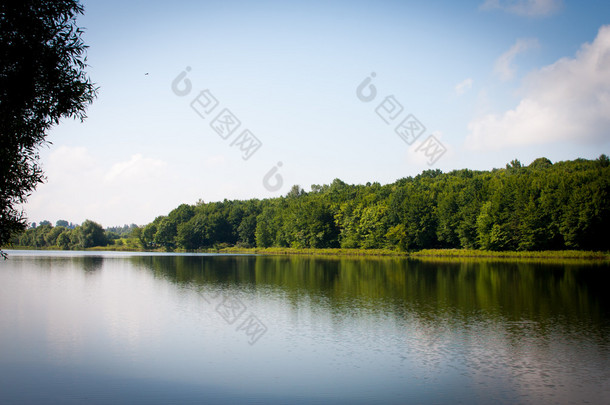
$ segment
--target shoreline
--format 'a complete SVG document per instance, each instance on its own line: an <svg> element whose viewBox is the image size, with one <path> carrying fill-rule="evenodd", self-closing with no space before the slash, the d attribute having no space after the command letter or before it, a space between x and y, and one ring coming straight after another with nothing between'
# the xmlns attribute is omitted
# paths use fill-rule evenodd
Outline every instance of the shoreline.
<svg viewBox="0 0 610 405"><path fill-rule="evenodd" d="M390 257L420 259L546 259L555 260L559 259L597 261L610 261L610 252L566 250L550 251L490 251L470 249L426 249L418 251L396 251L388 249L374 249L312 248L303 249L295 248L251 248L226 247L214 249L202 249L190 252L182 249L178 249L168 252L183 253L204 253L278 255L325 256L379 257ZM102 246L82 249L84 251L103 251L169 253L164 249L145 250L114 246ZM2 247L10 250L63 250L58 247L35 248L20 246Z"/></svg>

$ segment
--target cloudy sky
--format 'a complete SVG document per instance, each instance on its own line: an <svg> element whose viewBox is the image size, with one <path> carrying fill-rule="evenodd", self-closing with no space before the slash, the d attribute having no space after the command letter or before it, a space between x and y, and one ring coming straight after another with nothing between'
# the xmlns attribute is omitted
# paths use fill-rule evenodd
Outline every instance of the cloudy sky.
<svg viewBox="0 0 610 405"><path fill-rule="evenodd" d="M295 183L309 191L311 184L327 184L337 177L353 185L376 181L385 184L430 168L446 171L464 168L488 170L518 158L525 165L541 155L554 161L610 155L610 2L604 1L535 0L419 1L180 1L87 1L79 24L85 28L90 78L99 86L99 97L89 109L86 122L66 120L50 132L51 145L40 153L47 178L24 206L31 221L63 219L78 223L90 218L108 227L128 223L145 224L181 204L228 199L267 198L286 194Z"/></svg>

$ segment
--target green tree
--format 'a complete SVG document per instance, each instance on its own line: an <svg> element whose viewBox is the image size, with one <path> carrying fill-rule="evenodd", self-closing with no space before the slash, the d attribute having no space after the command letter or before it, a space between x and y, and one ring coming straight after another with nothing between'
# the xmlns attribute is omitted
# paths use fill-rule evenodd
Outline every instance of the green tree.
<svg viewBox="0 0 610 405"><path fill-rule="evenodd" d="M66 228L62 226L57 226L53 228L46 234L45 239L47 246L53 246L57 245L57 240L59 236L60 235L67 230L66 229Z"/></svg>
<svg viewBox="0 0 610 405"><path fill-rule="evenodd" d="M90 220L86 220L79 228L78 234L79 242L80 247L85 248L93 247L98 246L106 246L108 242L105 232L102 226L99 224Z"/></svg>
<svg viewBox="0 0 610 405"><path fill-rule="evenodd" d="M543 157L544 158L537 158L527 167L531 169L542 170L549 168L552 166L552 162L548 159Z"/></svg>
<svg viewBox="0 0 610 405"><path fill-rule="evenodd" d="M186 204L182 204L168 214L168 219L172 222L176 224L183 223L188 221L195 215L195 211L193 206Z"/></svg>
<svg viewBox="0 0 610 405"><path fill-rule="evenodd" d="M154 242L157 244L166 248L166 250L171 250L175 248L175 238L177 234L177 227L176 222L169 218L166 217L161 220L157 226L157 230L154 236Z"/></svg>
<svg viewBox="0 0 610 405"><path fill-rule="evenodd" d="M45 178L39 163L39 147L44 144L47 132L63 118L72 117L84 120L87 105L91 103L96 94L96 89L85 73L86 47L81 37L82 31L76 24L76 17L83 12L83 7L75 0L24 0L0 2L0 135L2 139L0 146L0 246L6 244L12 235L25 229L27 220L24 212L18 208Z"/></svg>
<svg viewBox="0 0 610 405"><path fill-rule="evenodd" d="M361 246L364 248L380 248L385 247L385 236L388 231L385 219L386 217L387 206L382 202L365 207L360 218L359 231L361 235Z"/></svg>
<svg viewBox="0 0 610 405"><path fill-rule="evenodd" d="M407 249L407 244L408 240L406 230L404 224L399 224L393 226L389 228L387 233L386 233L385 237L388 242L388 246L396 248L399 250L403 251Z"/></svg>
<svg viewBox="0 0 610 405"><path fill-rule="evenodd" d="M610 160L603 154L596 160L579 159L572 161L551 163L547 158L536 159L527 167L515 159L504 168L487 171L458 170L443 174L440 170L427 170L414 178L410 177L382 186L378 182L352 186L336 179L329 185L314 185L308 194L296 185L286 196L273 199L206 203L201 201L194 207L182 204L167 217L159 217L142 229L141 239L150 247L155 235L157 243L175 243L187 249L215 246L233 245L267 247L291 246L296 248L325 247L420 249L439 247L450 248L480 248L494 250L583 249L610 250L610 243L605 234L610 227ZM20 242L35 244L40 242L39 233L49 232L43 227L27 230ZM167 238L161 240L160 226L166 227Z"/></svg>
<svg viewBox="0 0 610 405"><path fill-rule="evenodd" d="M187 222L179 225L178 224L176 241L179 246L187 250L195 250L208 244L209 240L205 227L205 218L201 215L196 215Z"/></svg>
<svg viewBox="0 0 610 405"><path fill-rule="evenodd" d="M63 250L69 250L71 247L71 240L70 236L73 231L71 230L67 230L58 235L57 240L57 245Z"/></svg>
<svg viewBox="0 0 610 405"><path fill-rule="evenodd" d="M278 238L281 226L281 220L280 211L277 207L269 205L269 206L264 207L261 213L257 218L257 223L255 233L256 247L270 247L275 245L278 246L280 245Z"/></svg>
<svg viewBox="0 0 610 405"><path fill-rule="evenodd" d="M137 226L136 226L134 227L133 227L129 235L130 238L135 241L135 243L140 245L143 249L147 247L144 240L143 235L143 228L141 228Z"/></svg>
<svg viewBox="0 0 610 405"><path fill-rule="evenodd" d="M157 231L157 218L155 221L145 226L142 230L141 238L140 239L142 244L145 248L149 248L154 247L154 237Z"/></svg>
<svg viewBox="0 0 610 405"><path fill-rule="evenodd" d="M477 231L478 242L481 247L486 250L491 249L491 232L494 225L494 220L492 214L491 201L485 202L481 208L480 213L477 219L477 225L478 233Z"/></svg>
<svg viewBox="0 0 610 405"><path fill-rule="evenodd" d="M438 202L437 213L438 219L437 238L443 247L455 248L460 246L460 241L458 231L460 223L462 219L459 215L459 202L458 204L459 194L452 188L448 187L438 196ZM457 180L453 180L457 183Z"/></svg>
<svg viewBox="0 0 610 405"><path fill-rule="evenodd" d="M39 225L34 231L34 243L35 247L40 248L48 246L47 241L47 235L51 232L52 228L48 223L46 220L47 224Z"/></svg>
<svg viewBox="0 0 610 405"><path fill-rule="evenodd" d="M460 190L458 200L458 213L459 221L457 225L457 233L461 248L474 249L480 247L477 236L477 219L483 203L487 197L486 182L483 177L489 174L477 174L470 172L462 173L466 176L464 188Z"/></svg>
<svg viewBox="0 0 610 405"><path fill-rule="evenodd" d="M238 228L239 243L245 247L253 247L256 243L256 236L255 236L257 224L256 214L251 214L247 216L244 216Z"/></svg>

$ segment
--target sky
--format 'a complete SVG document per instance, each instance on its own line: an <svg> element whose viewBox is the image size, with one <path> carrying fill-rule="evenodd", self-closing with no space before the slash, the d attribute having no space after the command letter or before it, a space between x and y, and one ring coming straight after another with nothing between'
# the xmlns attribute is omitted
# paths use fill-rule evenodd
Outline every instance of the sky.
<svg viewBox="0 0 610 405"><path fill-rule="evenodd" d="M500 168L516 158L526 165L541 156L554 162L579 158L594 159L610 152L610 2L555 0L399 1L370 0L338 1L150 1L84 0L85 14L76 21L84 29L89 76L100 90L83 123L67 118L49 132L50 145L41 148L41 163L48 179L32 194L24 208L31 222L92 219L106 227L133 223L143 225L185 203L284 196L295 183L309 192L312 184L330 184L336 177L350 184L388 183L435 168L446 172L466 168L480 170Z"/></svg>

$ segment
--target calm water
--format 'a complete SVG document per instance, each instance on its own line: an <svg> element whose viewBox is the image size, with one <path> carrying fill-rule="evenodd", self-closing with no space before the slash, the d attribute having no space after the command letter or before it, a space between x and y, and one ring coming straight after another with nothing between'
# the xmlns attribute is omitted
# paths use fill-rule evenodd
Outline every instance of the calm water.
<svg viewBox="0 0 610 405"><path fill-rule="evenodd" d="M598 265L477 262L436 263L393 259L339 259L203 255L153 255L11 252L9 261L0 262L0 403L403 403L530 403L610 403L610 278L610 268Z"/></svg>

